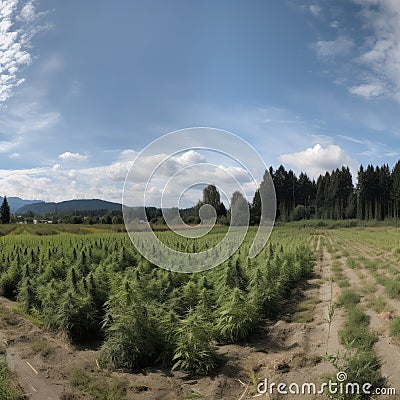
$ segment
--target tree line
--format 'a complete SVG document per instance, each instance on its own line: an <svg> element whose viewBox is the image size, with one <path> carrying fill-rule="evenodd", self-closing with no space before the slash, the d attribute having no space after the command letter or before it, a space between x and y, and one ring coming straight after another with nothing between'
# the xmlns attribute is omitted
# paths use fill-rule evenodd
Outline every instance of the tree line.
<svg viewBox="0 0 400 400"><path fill-rule="evenodd" d="M260 192L268 189L268 183L267 174L269 173L274 184L276 194L277 208L276 219L284 221L292 221L304 219L329 219L340 220L344 219L377 220L400 218L400 160L391 170L387 164L380 166L369 165L365 168L362 164L357 173L357 184L353 183L353 177L349 167L338 168L319 176L316 181L302 171L298 176L291 170L287 170L281 165L276 171L271 167L266 171L260 186L255 193L251 203L247 203L242 194L236 191L232 196L230 209L226 209L220 199L219 193L214 185L210 185L203 190L203 199L195 206L195 215L199 218L199 211L204 204L211 204L217 212L217 220L221 223L230 223L236 225L246 224L243 210L247 206L250 212L250 225L258 225L261 217L261 199ZM232 210L236 207L241 211L235 222L231 218Z"/></svg>
<svg viewBox="0 0 400 400"><path fill-rule="evenodd" d="M293 171L288 171L281 165L276 171L271 167L269 171L275 187L277 202L277 218L284 221L312 218L321 219L350 219L355 218L363 220L382 220L400 217L400 160L391 170L387 164L380 166L369 165L365 168L362 164L357 173L357 184L353 184L353 177L348 167L342 167L319 176L317 180L312 180L303 172L297 177ZM255 216L260 214L260 203L257 191L250 206L251 214ZM253 217L253 223L258 221ZM265 178L260 187L264 184Z"/></svg>

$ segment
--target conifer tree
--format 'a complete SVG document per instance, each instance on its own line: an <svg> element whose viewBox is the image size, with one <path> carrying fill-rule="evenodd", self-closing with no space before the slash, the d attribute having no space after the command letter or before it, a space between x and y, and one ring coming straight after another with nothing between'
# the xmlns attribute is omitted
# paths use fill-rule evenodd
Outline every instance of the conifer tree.
<svg viewBox="0 0 400 400"><path fill-rule="evenodd" d="M11 216L10 207L7 199L5 195L2 204L0 208L0 217L1 223L6 224L10 223Z"/></svg>

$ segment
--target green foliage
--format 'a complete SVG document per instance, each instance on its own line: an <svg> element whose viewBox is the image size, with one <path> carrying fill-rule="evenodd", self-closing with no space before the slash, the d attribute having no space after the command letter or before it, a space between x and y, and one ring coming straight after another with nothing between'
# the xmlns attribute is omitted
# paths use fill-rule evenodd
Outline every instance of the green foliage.
<svg viewBox="0 0 400 400"><path fill-rule="evenodd" d="M173 369L181 368L192 373L208 373L212 371L216 368L216 353L210 342L213 337L213 328L200 313L190 310L185 318L181 320L176 328L176 342L173 359L175 362Z"/></svg>
<svg viewBox="0 0 400 400"><path fill-rule="evenodd" d="M358 350L353 354L346 352L343 359L339 361L336 356L332 362L336 367L338 371L345 372L347 376L347 382L354 383L358 383L360 388L368 382L371 386L371 393L376 388L384 387L385 381L380 372L380 361L372 350ZM370 398L370 396L366 394L351 393L351 391L347 393L330 394L329 398L337 400L366 400ZM331 380L338 383L336 375Z"/></svg>
<svg viewBox="0 0 400 400"><path fill-rule="evenodd" d="M65 333L68 337L77 342L86 340L96 338L100 327L99 320L95 306L90 296L78 294L71 290L69 290L61 297L58 312L55 317L55 322L57 327L60 332Z"/></svg>
<svg viewBox="0 0 400 400"><path fill-rule="evenodd" d="M357 263L356 262L353 258L349 257L348 257L346 261L348 267L349 267L353 269L357 267Z"/></svg>
<svg viewBox="0 0 400 400"><path fill-rule="evenodd" d="M346 289L344 290L343 290L337 301L338 305L341 306L345 307L347 309L351 309L357 305L360 301L360 295L355 291L351 289Z"/></svg>
<svg viewBox="0 0 400 400"><path fill-rule="evenodd" d="M307 214L306 209L303 205L300 205L296 206L292 213L292 221L298 221L303 220L307 218Z"/></svg>
<svg viewBox="0 0 400 400"><path fill-rule="evenodd" d="M349 345L351 347L355 347L359 349L367 350L372 348L373 344L377 341L377 337L374 333L369 330L369 318L364 312L362 308L358 305L349 311L348 319L343 330L339 332L342 343Z"/></svg>
<svg viewBox="0 0 400 400"><path fill-rule="evenodd" d="M221 307L215 311L217 337L224 342L233 343L245 339L253 329L259 318L257 311L253 304L247 301L245 294L238 288L234 288L231 294L223 298Z"/></svg>
<svg viewBox="0 0 400 400"><path fill-rule="evenodd" d="M244 340L257 328L259 321L276 313L294 285L311 274L313 259L309 248L298 245L304 240L296 233L291 236L284 230L275 233L273 242L252 260L248 259L248 252L257 230L251 227L240 249L220 266L205 272L193 275L174 273L155 267L138 253L125 233L113 233L108 230L99 231L97 225L90 228L80 226L78 231L64 231L66 225L58 224L56 234L52 234L53 230L39 229L40 235L26 233L0 237L0 293L19 302L21 312L46 327L64 335L74 342L102 341L100 361L103 367L131 370L154 365L173 366L197 373L210 371L216 367L215 353L210 341L215 340L233 343ZM170 232L158 232L158 236L166 245L180 251L195 252L214 247L226 235L226 228L217 227L207 236L197 239L183 239ZM208 333L206 337L199 334L202 330Z"/></svg>
<svg viewBox="0 0 400 400"><path fill-rule="evenodd" d="M11 216L10 207L7 200L6 196L4 196L2 204L0 207L0 220L2 224L6 224L10 223Z"/></svg>
<svg viewBox="0 0 400 400"><path fill-rule="evenodd" d="M11 375L7 368L6 364L4 362L0 362L0 399L3 400L17 400L21 398L21 397L16 388L13 384L12 382Z"/></svg>
<svg viewBox="0 0 400 400"><path fill-rule="evenodd" d="M106 336L106 340L103 347L102 357L104 362L117 368L123 368L131 370L150 365L158 356L160 343L158 339L156 320L152 317L150 308L141 301L128 282L125 282L122 289L115 294L107 304L108 308L105 320Z"/></svg>
<svg viewBox="0 0 400 400"><path fill-rule="evenodd" d="M308 298L301 302L298 306L298 310L294 315L293 320L294 322L303 323L309 323L313 321L314 319L314 313L315 307L320 301L318 298L314 297L310 298Z"/></svg>
<svg viewBox="0 0 400 400"><path fill-rule="evenodd" d="M391 279L388 279L385 283L385 290L387 294L390 298L399 298L400 294L400 278L396 277L398 278Z"/></svg>

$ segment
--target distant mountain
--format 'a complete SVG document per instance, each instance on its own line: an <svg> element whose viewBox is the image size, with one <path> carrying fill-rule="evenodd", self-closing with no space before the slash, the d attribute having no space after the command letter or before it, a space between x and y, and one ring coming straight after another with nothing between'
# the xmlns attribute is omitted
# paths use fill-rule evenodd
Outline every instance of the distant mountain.
<svg viewBox="0 0 400 400"><path fill-rule="evenodd" d="M113 211L122 211L122 204L110 202L98 199L81 199L79 200L73 200L65 201L57 203L53 202L43 202L32 204L28 204L23 206L17 210L17 214L21 215L30 211L36 214L40 214L53 213L56 211L60 213L73 210L80 211L102 210Z"/></svg>
<svg viewBox="0 0 400 400"><path fill-rule="evenodd" d="M43 202L40 200L25 200L18 197L7 197L7 201L8 201L10 207L11 213L15 213L18 209L26 205ZM0 196L0 204L1 204L3 200L3 196Z"/></svg>

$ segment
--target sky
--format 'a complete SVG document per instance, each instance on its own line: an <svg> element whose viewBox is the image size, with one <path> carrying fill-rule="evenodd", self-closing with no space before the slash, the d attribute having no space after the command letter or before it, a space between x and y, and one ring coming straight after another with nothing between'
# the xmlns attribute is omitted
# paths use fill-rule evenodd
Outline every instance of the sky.
<svg viewBox="0 0 400 400"><path fill-rule="evenodd" d="M102 0L0 0L0 194L30 199L57 201L75 198L98 198L120 202L124 180L135 157L151 142L172 131L190 127L207 126L233 132L254 147L267 165L276 168L282 164L298 173L303 170L313 177L346 164L355 172L361 164L388 164L392 167L400 157L400 2L396 0L269 0L219 0L191 1L183 0L119 0L112 3ZM176 166L187 167L195 160L208 161L207 156L194 149L175 156ZM243 172L237 166L235 175L240 181ZM188 201L194 201L199 192L194 191Z"/></svg>

